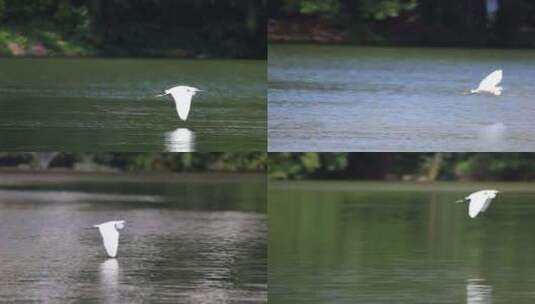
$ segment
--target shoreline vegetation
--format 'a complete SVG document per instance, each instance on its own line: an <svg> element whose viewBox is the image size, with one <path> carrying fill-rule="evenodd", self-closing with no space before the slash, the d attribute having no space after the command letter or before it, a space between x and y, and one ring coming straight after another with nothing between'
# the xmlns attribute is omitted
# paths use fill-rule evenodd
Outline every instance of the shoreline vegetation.
<svg viewBox="0 0 535 304"><path fill-rule="evenodd" d="M479 181L484 182L507 181L535 181L535 154L531 153L325 153L307 152L305 153L270 153L268 169L268 176L273 180L324 180L341 181L345 180L360 181L378 181L427 183L441 181Z"/></svg>
<svg viewBox="0 0 535 304"><path fill-rule="evenodd" d="M267 55L265 26L267 1L221 1L199 0L171 1L159 0L147 1L101 0L0 0L0 57L153 57L176 58L220 58L265 59Z"/></svg>
<svg viewBox="0 0 535 304"><path fill-rule="evenodd" d="M270 2L268 28L268 41L276 43L305 43L386 46L470 47L515 48L535 48L535 2L526 0L503 1L499 0L481 0L473 1L455 0L449 1L433 0L274 0Z"/></svg>
<svg viewBox="0 0 535 304"><path fill-rule="evenodd" d="M114 152L102 153L75 153L53 152L6 152L0 154L0 172L11 172L15 171L30 172L40 171L63 172L100 172L104 173L148 171L153 172L175 172L196 173L200 172L223 173L265 173L267 161L267 154L262 152L238 153L121 153Z"/></svg>

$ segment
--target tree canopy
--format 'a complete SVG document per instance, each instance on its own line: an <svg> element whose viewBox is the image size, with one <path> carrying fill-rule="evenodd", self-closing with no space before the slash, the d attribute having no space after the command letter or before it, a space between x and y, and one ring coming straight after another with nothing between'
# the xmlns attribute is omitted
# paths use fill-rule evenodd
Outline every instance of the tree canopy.
<svg viewBox="0 0 535 304"><path fill-rule="evenodd" d="M265 58L266 52L265 48L266 38L265 29L267 0L238 1L188 0L177 1L165 0L0 0L0 20L3 30L0 34L0 43L2 43L1 34L20 33L24 38L37 40L53 48L55 39L79 45L84 48L93 48L96 54L103 55L148 56L207 56L251 58Z"/></svg>
<svg viewBox="0 0 535 304"><path fill-rule="evenodd" d="M374 180L420 180L424 181L443 180L492 180L515 181L535 180L535 153L529 153L270 153L268 172L271 178L278 179L351 179Z"/></svg>
<svg viewBox="0 0 535 304"><path fill-rule="evenodd" d="M306 20L315 19L314 24L326 24L332 33L339 31L346 34L346 42L367 43L392 43L430 45L476 46L535 47L535 2L527 0L399 0L274 0L270 2L269 13L274 22L302 23ZM291 30L292 26L280 26L280 31ZM316 26L311 32L318 31Z"/></svg>

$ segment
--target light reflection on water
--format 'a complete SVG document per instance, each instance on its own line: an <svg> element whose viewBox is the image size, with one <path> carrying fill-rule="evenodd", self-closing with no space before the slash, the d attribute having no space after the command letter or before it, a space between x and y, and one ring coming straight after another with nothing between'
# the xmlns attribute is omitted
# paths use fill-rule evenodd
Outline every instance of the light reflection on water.
<svg viewBox="0 0 535 304"><path fill-rule="evenodd" d="M165 151L170 152L195 152L195 134L187 128L177 128L176 130L166 133L165 138L166 136L165 143Z"/></svg>
<svg viewBox="0 0 535 304"><path fill-rule="evenodd" d="M119 285L118 277L119 271L119 264L116 258L110 258L100 264L99 271L100 269L100 276L99 276L101 287L101 291L106 303L119 303L120 297L118 285Z"/></svg>
<svg viewBox="0 0 535 304"><path fill-rule="evenodd" d="M492 286L488 285L485 285L485 280L481 279L471 279L467 280L467 284L466 289L467 296L466 303L469 304L488 304L492 303Z"/></svg>

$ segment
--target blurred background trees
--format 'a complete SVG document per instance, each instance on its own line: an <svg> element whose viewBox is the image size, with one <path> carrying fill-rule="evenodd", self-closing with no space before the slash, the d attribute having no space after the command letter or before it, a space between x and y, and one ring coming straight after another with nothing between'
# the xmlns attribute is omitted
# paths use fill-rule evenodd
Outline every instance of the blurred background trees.
<svg viewBox="0 0 535 304"><path fill-rule="evenodd" d="M167 0L0 0L0 44L14 41L9 39L18 35L41 42L52 50L61 53L62 43L73 44L89 52L93 51L100 55L151 56L178 56L260 58L266 58L266 10L267 0L240 1L236 0L183 0L179 1Z"/></svg>
<svg viewBox="0 0 535 304"><path fill-rule="evenodd" d="M86 171L141 171L202 172L208 171L219 172L253 172L264 173L267 165L267 154L259 152L243 153L74 153L52 152L33 152L25 153L15 152L11 153L0 153L0 168L11 170L15 169L28 170L64 169Z"/></svg>
<svg viewBox="0 0 535 304"><path fill-rule="evenodd" d="M268 174L271 178L278 179L342 179L431 181L438 180L492 180L515 181L535 180L535 153L270 153Z"/></svg>
<svg viewBox="0 0 535 304"><path fill-rule="evenodd" d="M301 37L306 37L318 41L329 42L328 33L334 36L338 33L343 33L345 42L364 43L471 46L535 47L535 2L530 0L326 0L271 0L269 4L270 28L270 38L292 40L292 29L299 31L299 24L313 25L309 32L302 28ZM325 31L324 35L318 35L318 31ZM286 37L281 33L285 31L289 33Z"/></svg>

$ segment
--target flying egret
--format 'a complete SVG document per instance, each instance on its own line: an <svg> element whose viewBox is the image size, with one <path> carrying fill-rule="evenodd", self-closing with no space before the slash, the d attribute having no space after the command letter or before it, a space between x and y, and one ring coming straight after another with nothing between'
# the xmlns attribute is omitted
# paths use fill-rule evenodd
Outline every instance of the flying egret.
<svg viewBox="0 0 535 304"><path fill-rule="evenodd" d="M116 257L118 249L119 238L119 234L118 229L123 229L125 221L120 219L119 221L111 221L96 225L92 226L95 228L98 228L102 238L105 249L109 257L114 258Z"/></svg>
<svg viewBox="0 0 535 304"><path fill-rule="evenodd" d="M498 86L503 78L503 70L496 70L490 74L485 78L481 81L477 89L471 90L469 94L480 94L484 93L499 96L501 95L503 88Z"/></svg>
<svg viewBox="0 0 535 304"><path fill-rule="evenodd" d="M177 86L164 91L165 92L156 96L161 98L162 96L171 95L175 102L176 108L178 115L183 121L187 120L188 115L190 110L191 102L192 98L196 93L202 91L199 89L194 87L184 86Z"/></svg>
<svg viewBox="0 0 535 304"><path fill-rule="evenodd" d="M482 190L471 194L464 199L456 202L461 203L469 203L469 216L474 219L480 212L484 212L488 208L492 201L496 196L500 192L496 190Z"/></svg>

